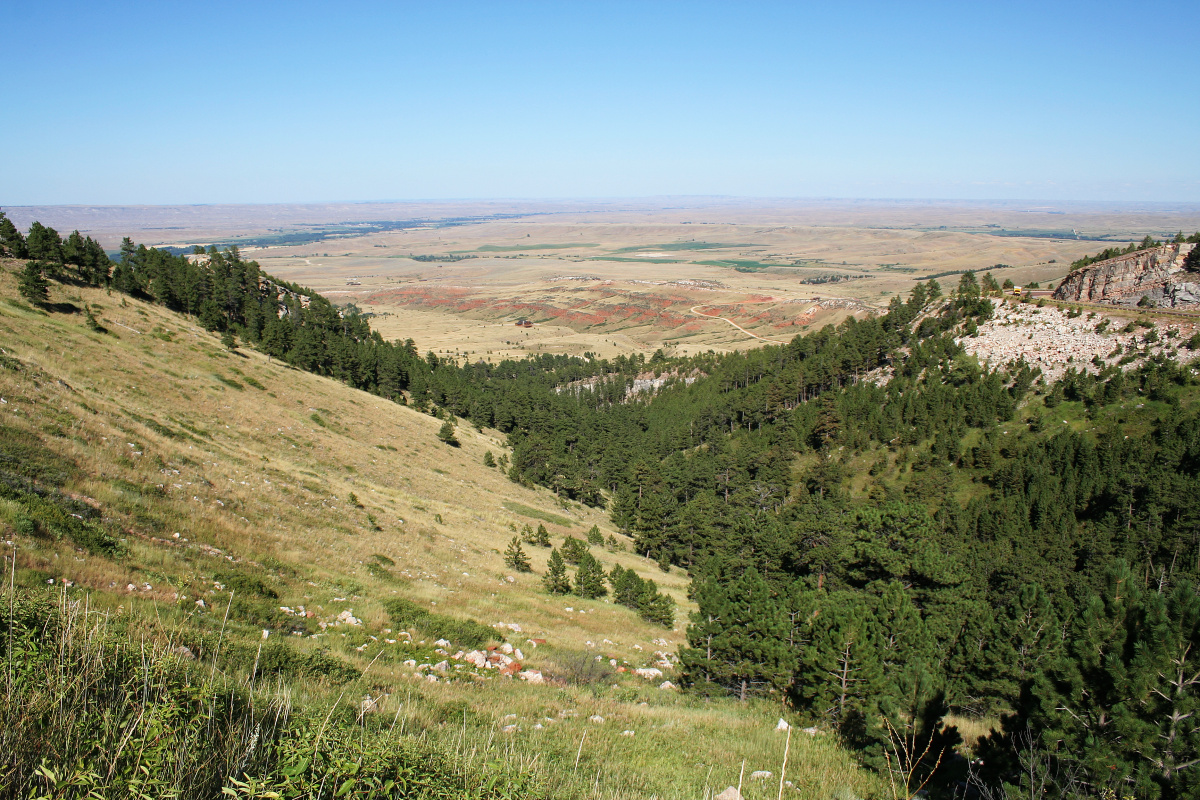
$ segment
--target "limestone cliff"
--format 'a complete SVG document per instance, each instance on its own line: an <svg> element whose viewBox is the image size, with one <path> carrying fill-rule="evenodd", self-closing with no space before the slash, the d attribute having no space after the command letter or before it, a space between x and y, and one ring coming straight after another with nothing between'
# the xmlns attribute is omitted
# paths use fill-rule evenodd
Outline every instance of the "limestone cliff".
<svg viewBox="0 0 1200 800"><path fill-rule="evenodd" d="M1089 265L1073 271L1061 282L1053 297L1060 300L1135 306L1145 297L1159 307L1200 307L1200 274L1183 271L1183 261L1195 244L1179 244L1168 244L1135 252Z"/></svg>

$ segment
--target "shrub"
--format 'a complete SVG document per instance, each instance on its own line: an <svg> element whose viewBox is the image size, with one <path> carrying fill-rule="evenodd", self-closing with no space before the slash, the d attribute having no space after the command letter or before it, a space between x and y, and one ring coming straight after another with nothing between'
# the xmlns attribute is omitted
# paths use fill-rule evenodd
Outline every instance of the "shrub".
<svg viewBox="0 0 1200 800"><path fill-rule="evenodd" d="M496 633L489 627L470 619L464 619L436 613L425 609L413 602L402 598L395 598L385 602L384 607L394 624L402 628L411 627L421 631L425 636L448 639L466 647L480 647L497 638Z"/></svg>

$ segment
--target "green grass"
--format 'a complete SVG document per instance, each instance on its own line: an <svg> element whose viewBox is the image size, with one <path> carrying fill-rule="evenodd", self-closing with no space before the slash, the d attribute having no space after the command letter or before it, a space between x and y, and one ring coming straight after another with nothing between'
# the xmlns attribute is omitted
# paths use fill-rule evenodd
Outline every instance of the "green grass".
<svg viewBox="0 0 1200 800"><path fill-rule="evenodd" d="M660 258L634 258L614 256L595 256L588 260L595 261L621 262L636 263L655 263L659 264L678 263L689 263L680 259Z"/></svg>
<svg viewBox="0 0 1200 800"><path fill-rule="evenodd" d="M754 272L782 266L787 266L773 263L766 263L755 260L728 259L724 260L712 260L692 262L700 265L713 266L725 268L731 268L740 272Z"/></svg>
<svg viewBox="0 0 1200 800"><path fill-rule="evenodd" d="M483 245L473 251L452 251L456 253L467 252L519 252L531 250L552 250L578 248L588 248L600 246L596 243L540 243L509 246L495 245Z"/></svg>
<svg viewBox="0 0 1200 800"><path fill-rule="evenodd" d="M622 248L612 251L614 254L635 252L656 251L697 251L765 246L747 243L719 243L699 241L691 241L689 242L678 242Z"/></svg>
<svg viewBox="0 0 1200 800"><path fill-rule="evenodd" d="M512 512L526 517L540 520L564 527L571 527L575 525L575 522L567 518L551 513L532 508L513 501L504 501L503 507Z"/></svg>

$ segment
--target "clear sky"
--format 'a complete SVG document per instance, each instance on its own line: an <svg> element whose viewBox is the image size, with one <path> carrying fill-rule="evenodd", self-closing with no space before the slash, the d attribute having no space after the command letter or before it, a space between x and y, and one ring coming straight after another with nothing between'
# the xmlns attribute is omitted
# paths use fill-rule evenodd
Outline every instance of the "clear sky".
<svg viewBox="0 0 1200 800"><path fill-rule="evenodd" d="M258 2L138 2L14 0L1 13L0 205L353 201L452 198L566 198L713 195L772 197L981 198L1200 201L1200 2L772 2Z"/></svg>

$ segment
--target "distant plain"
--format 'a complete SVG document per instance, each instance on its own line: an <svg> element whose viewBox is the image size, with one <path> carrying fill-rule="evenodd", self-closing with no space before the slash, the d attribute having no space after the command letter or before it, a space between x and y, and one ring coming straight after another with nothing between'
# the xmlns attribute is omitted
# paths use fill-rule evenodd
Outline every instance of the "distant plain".
<svg viewBox="0 0 1200 800"><path fill-rule="evenodd" d="M1073 260L1113 244L1200 230L1200 207L1175 205L1057 204L998 202L744 200L729 198L665 198L633 201L488 201L235 206L117 207L20 207L7 210L19 226L36 219L65 231L78 228L114 249L123 234L150 245L185 247L235 243L272 275L309 286L340 304L352 303L374 316L372 323L387 339L413 338L421 349L491 361L531 353L598 354L664 351L675 354L754 347L879 309L932 275L945 287L955 285L962 270L992 271L998 281L1049 283L1063 278ZM516 327L518 319L529 319L534 327Z"/></svg>

